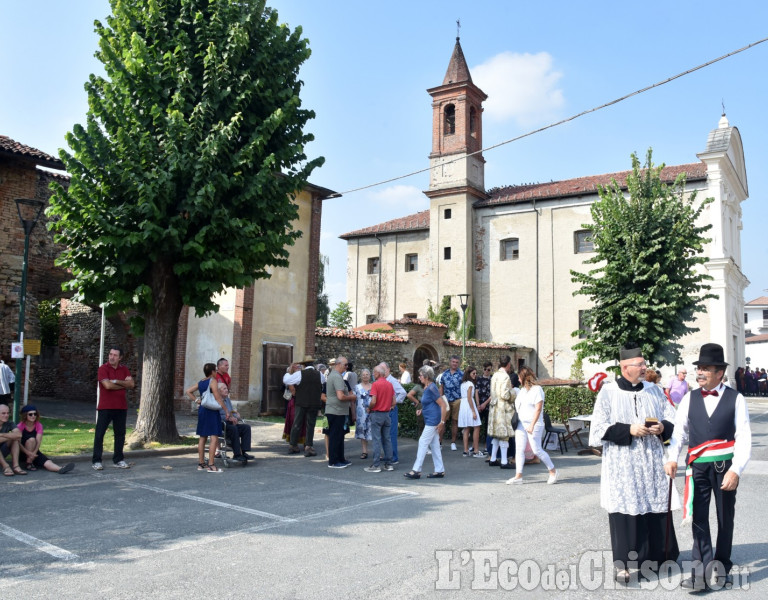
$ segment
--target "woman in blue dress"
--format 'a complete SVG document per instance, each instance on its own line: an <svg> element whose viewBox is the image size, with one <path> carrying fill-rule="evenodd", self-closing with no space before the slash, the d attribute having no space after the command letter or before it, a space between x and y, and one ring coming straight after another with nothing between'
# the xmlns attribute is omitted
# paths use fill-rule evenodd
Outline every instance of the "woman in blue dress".
<svg viewBox="0 0 768 600"><path fill-rule="evenodd" d="M372 440L372 435L368 411L370 401L371 375L369 369L363 369L360 374L361 382L356 385L354 391L357 397L356 410L356 423L355 438L361 439L362 449L361 459L368 459L368 442Z"/></svg>
<svg viewBox="0 0 768 600"><path fill-rule="evenodd" d="M218 409L214 410L206 408L200 404L198 411L198 421L196 433L199 437L198 450L199 459L198 471L206 471L210 473L220 473L224 471L215 465L215 456L218 449L218 440L222 430L222 420ZM209 388L217 402L225 412L228 419L229 413L216 385L211 385L211 382L215 382L216 365L212 363L205 363L204 368L205 379L186 390L187 395L194 401L199 402L193 395L196 389L201 397ZM205 446L209 436L211 440L208 455L208 465L205 464Z"/></svg>

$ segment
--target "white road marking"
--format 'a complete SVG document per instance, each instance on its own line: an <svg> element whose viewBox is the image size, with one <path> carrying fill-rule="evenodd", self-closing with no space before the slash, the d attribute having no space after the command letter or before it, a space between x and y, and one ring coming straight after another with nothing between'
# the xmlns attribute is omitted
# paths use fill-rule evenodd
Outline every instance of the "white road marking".
<svg viewBox="0 0 768 600"><path fill-rule="evenodd" d="M249 514L267 518L282 522L296 522L296 519L286 517L228 503L218 501L180 492L176 492L156 487L125 480L119 480L122 484L159 493L166 495L185 499Z"/></svg>
<svg viewBox="0 0 768 600"><path fill-rule="evenodd" d="M419 496L418 492L394 487L390 487L378 485L361 483L346 480L301 473L281 471L275 471L285 475L308 478L335 483L348 485L383 491L400 495L415 496Z"/></svg>
<svg viewBox="0 0 768 600"><path fill-rule="evenodd" d="M9 537L13 538L38 550L46 553L56 558L67 561L79 560L79 556L61 548L38 539L34 537L0 523L0 532Z"/></svg>

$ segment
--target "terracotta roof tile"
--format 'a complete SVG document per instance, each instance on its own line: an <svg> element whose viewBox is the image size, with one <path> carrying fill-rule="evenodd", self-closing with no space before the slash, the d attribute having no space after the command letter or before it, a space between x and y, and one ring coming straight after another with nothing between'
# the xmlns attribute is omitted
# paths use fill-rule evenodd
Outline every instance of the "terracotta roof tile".
<svg viewBox="0 0 768 600"><path fill-rule="evenodd" d="M517 348L518 346L511 344L500 344L488 342L483 342L471 341L467 340L466 345L468 347L496 349L507 350ZM462 347L462 340L454 340L444 340L442 345L456 347Z"/></svg>
<svg viewBox="0 0 768 600"><path fill-rule="evenodd" d="M429 209L415 214L395 219L365 228L353 231L339 236L342 239L348 239L358 237L364 237L384 233L393 233L409 231L425 230L429 230L430 213Z"/></svg>
<svg viewBox="0 0 768 600"><path fill-rule="evenodd" d="M755 299L751 301L746 303L746 306L757 306L768 305L768 296L763 296Z"/></svg>
<svg viewBox="0 0 768 600"><path fill-rule="evenodd" d="M384 322L379 322L375 323L368 323L368 324L353 328L354 331L366 331L385 330L388 332L395 332L392 328L388 323ZM383 333L382 331L379 332Z"/></svg>
<svg viewBox="0 0 768 600"><path fill-rule="evenodd" d="M590 194L596 194L599 186L608 186L614 178L622 189L626 189L626 180L631 171L620 172L589 176L561 181L502 187L490 190L488 198L479 200L474 203L474 207L480 207L529 201L533 199L539 200ZM696 181L705 179L707 172L705 163L693 163L684 165L665 167L661 173L662 180L669 183L673 182L680 173L685 173L688 181Z"/></svg>
<svg viewBox="0 0 768 600"><path fill-rule="evenodd" d="M329 337L353 339L364 340L373 340L389 342L399 342L404 343L408 340L393 334L389 334L367 331L361 331L336 328L316 328L316 336L323 337Z"/></svg>
<svg viewBox="0 0 768 600"><path fill-rule="evenodd" d="M473 206L477 208L496 205L510 204L535 200L553 199L565 197L597 194L598 186L608 186L614 178L622 188L626 190L626 178L631 171L620 172L597 175L546 183L507 186L490 190L488 198L476 201ZM345 239L409 231L428 230L430 226L430 218L429 209L412 215L395 219L344 234L338 237ZM685 173L688 182L705 180L707 175L706 165L702 163L693 163L689 164L665 167L662 172L662 180L671 184L680 173Z"/></svg>
<svg viewBox="0 0 768 600"><path fill-rule="evenodd" d="M402 318L397 320L388 322L392 325L417 325L434 327L443 328L447 328L447 325L439 322L435 322L427 320L411 318Z"/></svg>
<svg viewBox="0 0 768 600"><path fill-rule="evenodd" d="M754 343L758 343L768 341L768 334L759 334L761 335L756 335L748 337L745 338L745 343L747 344Z"/></svg>
<svg viewBox="0 0 768 600"><path fill-rule="evenodd" d="M35 148L22 144L4 135L0 135L0 153L6 153L33 159L39 164L43 164L48 167L64 169L64 165L60 160Z"/></svg>

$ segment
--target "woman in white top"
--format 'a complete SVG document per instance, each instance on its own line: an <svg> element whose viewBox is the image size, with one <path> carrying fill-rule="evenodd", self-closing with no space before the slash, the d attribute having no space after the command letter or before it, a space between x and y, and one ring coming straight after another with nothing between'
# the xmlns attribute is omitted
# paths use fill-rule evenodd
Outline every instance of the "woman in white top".
<svg viewBox="0 0 768 600"><path fill-rule="evenodd" d="M523 468L525 461L526 438L536 456L546 465L549 470L548 484L556 483L558 474L549 456L541 445L542 434L544 430L543 409L545 395L541 386L536 385L537 379L533 371L526 366L520 369L519 374L521 386L516 398L515 403L519 419L518 425L515 432L516 456L516 476L508 480L506 484L521 484Z"/></svg>
<svg viewBox="0 0 768 600"><path fill-rule="evenodd" d="M399 363L399 367L401 374L400 381L401 385L404 385L412 383L412 378L410 373L408 370L406 363Z"/></svg>
<svg viewBox="0 0 768 600"><path fill-rule="evenodd" d="M482 458L483 454L479 449L479 438L481 421L478 409L478 397L476 384L477 376L477 371L475 367L471 366L466 369L461 387L461 400L458 418L458 427L463 428L463 437L464 449L463 456L467 457L471 456ZM469 444L469 430L473 428L473 442L474 456L470 451Z"/></svg>

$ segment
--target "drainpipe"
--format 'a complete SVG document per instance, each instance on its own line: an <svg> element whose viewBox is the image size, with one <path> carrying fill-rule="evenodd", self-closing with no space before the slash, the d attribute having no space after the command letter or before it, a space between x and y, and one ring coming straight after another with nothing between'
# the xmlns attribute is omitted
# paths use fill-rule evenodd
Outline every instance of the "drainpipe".
<svg viewBox="0 0 768 600"><path fill-rule="evenodd" d="M536 208L535 203L535 199L533 199L533 209L536 215L536 279L536 291L535 295L536 301L536 347L537 359L535 367L535 373L538 378L539 375L540 350L539 323L539 287L540 283L539 278L539 269L540 265L539 254L539 212Z"/></svg>
<svg viewBox="0 0 768 600"><path fill-rule="evenodd" d="M378 283L377 306L377 319L381 319L381 285L383 265L382 258L382 241L379 239L378 234L374 234L375 237L379 244L379 256Z"/></svg>

